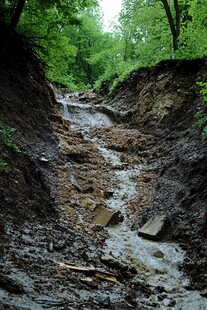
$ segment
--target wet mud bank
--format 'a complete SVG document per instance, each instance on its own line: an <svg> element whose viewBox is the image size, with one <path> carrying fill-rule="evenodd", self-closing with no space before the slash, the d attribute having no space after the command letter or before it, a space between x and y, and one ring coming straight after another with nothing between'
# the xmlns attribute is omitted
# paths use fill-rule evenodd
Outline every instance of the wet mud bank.
<svg viewBox="0 0 207 310"><path fill-rule="evenodd" d="M71 129L68 121L63 119L60 115L51 90L46 82L37 60L25 42L16 35L4 63L1 63L0 88L1 106L0 119L3 124L15 129L13 134L14 142L22 149L21 153L14 152L1 141L1 151L10 168L8 172L0 171L0 206L1 210L0 225L1 236L0 249L0 309L98 309L102 308L119 309L126 309L137 306L137 297L141 298L145 304L146 297L150 296L153 289L140 281L132 281L136 272L132 267L108 261L101 249L107 234L103 228L93 225L92 207L97 205L103 207L107 205L105 199L112 194L108 185L111 168L99 151L91 142L91 135L84 137L82 130L76 131ZM81 269L90 269L85 272L77 272L69 270L71 265ZM99 148L105 149L101 141ZM103 278L104 273L110 280ZM106 151L109 157L114 155Z"/></svg>
<svg viewBox="0 0 207 310"><path fill-rule="evenodd" d="M33 217L45 216L48 214L55 214L52 197L55 193L54 180L51 161L57 153L56 148L58 143L53 133L52 127L49 118L53 111L53 106L55 102L54 96L46 81L41 65L28 44L20 35L14 34L4 58L0 63L0 121L4 128L11 128L12 136L12 144L18 145L21 152L16 152L14 148L10 147L3 142L2 135L0 140L1 154L1 162L8 164L8 172L1 168L0 177L0 198L1 218L0 222L3 233L8 221L13 221L17 224L21 224L24 220ZM9 143L8 131L5 139ZM49 161L44 160L45 156Z"/></svg>
<svg viewBox="0 0 207 310"><path fill-rule="evenodd" d="M157 144L152 134L143 134L141 130L125 124L117 125L105 114L100 113L99 106L88 103L79 102L70 96L60 98L62 116L70 122L69 130L72 135L76 136L76 143L71 146L72 140L62 134L62 147L68 159L70 181L73 185L73 189L70 193L70 199L76 203L76 224L100 244L102 253L99 259L107 266L113 269L127 270L133 273L130 283L139 283L138 287L131 288L132 299L128 306L145 309L158 308L165 309L169 307L179 309L206 307L206 301L197 291L189 291L190 282L180 271L180 267L183 261L185 253L175 243L166 242L153 242L144 240L138 237L138 229L143 221L150 217L149 206L154 202L155 186L158 164L155 170L153 148ZM102 210L108 208L113 212L119 211L121 215L113 226L97 225L96 210ZM139 297L140 284L149 293L148 297ZM164 209L156 211L166 213ZM118 281L123 282L119 277ZM161 160L157 156L156 160Z"/></svg>
<svg viewBox="0 0 207 310"><path fill-rule="evenodd" d="M207 141L206 137L202 136L198 128L193 126L196 112L203 108L203 102L196 82L207 80L206 58L188 61L164 61L153 68L141 69L133 73L122 83L118 87L109 98L110 105L119 109L125 109L132 112L132 116L128 120L129 128L137 128L144 134L150 134L152 142L149 147L151 155L148 161L152 165L154 173L154 194L151 202L142 214L137 216L137 227L143 224L149 217L158 213L163 213L168 216L170 224L166 239L176 240L187 253L181 268L186 272L191 279L190 287L202 289L206 289L206 273L207 267L205 258L207 253L207 245L206 241L207 231L206 203L207 195L206 185L207 179L207 157L206 153ZM139 149L133 151L139 154Z"/></svg>

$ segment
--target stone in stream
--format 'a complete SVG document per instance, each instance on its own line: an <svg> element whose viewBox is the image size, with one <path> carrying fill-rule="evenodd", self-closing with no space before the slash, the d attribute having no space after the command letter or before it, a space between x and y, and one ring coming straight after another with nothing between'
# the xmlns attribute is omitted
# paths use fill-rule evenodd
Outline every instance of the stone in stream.
<svg viewBox="0 0 207 310"><path fill-rule="evenodd" d="M204 297L207 297L207 286L206 288L201 291L200 290L200 295Z"/></svg>
<svg viewBox="0 0 207 310"><path fill-rule="evenodd" d="M100 294L96 296L95 300L96 304L97 302L101 308L106 307L108 308L110 305L110 297L108 296L103 295L105 294Z"/></svg>
<svg viewBox="0 0 207 310"><path fill-rule="evenodd" d="M119 222L120 218L119 219L120 213L121 212L117 211L115 212L106 208L101 206L102 207L99 207L95 208L95 219L94 217L93 223L94 225L98 225L106 227L111 225L115 225Z"/></svg>
<svg viewBox="0 0 207 310"><path fill-rule="evenodd" d="M138 231L138 235L143 238L150 239L155 241L159 241L163 235L163 233L166 227L166 216L164 215L158 215L149 219L145 225L141 227L142 228Z"/></svg>
<svg viewBox="0 0 207 310"><path fill-rule="evenodd" d="M163 305L166 307L171 307L175 306L176 302L172 299L169 299L167 298L163 300Z"/></svg>
<svg viewBox="0 0 207 310"><path fill-rule="evenodd" d="M153 256L157 258L163 258L164 256L164 255L161 251L157 250L158 251L153 252Z"/></svg>

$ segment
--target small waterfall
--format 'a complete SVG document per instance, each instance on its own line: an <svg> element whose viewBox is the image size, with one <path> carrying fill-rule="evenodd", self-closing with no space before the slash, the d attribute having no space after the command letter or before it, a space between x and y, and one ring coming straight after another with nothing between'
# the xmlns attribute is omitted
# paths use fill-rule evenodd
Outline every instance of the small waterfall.
<svg viewBox="0 0 207 310"><path fill-rule="evenodd" d="M62 110L62 115L64 119L69 120L70 120L71 116L70 118L70 114L68 110L69 105L68 107L68 102L64 101L61 101L63 109Z"/></svg>
<svg viewBox="0 0 207 310"><path fill-rule="evenodd" d="M109 117L105 114L101 112L98 111L98 107L94 106L95 105L76 103L69 103L64 99L59 101L63 106L61 113L63 118L71 121L71 127L75 129L86 129L94 127L107 127L112 125L113 123Z"/></svg>

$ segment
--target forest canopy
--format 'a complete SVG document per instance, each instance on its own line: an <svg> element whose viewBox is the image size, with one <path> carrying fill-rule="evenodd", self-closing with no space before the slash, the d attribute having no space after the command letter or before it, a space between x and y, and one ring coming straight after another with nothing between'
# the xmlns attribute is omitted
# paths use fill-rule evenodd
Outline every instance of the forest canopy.
<svg viewBox="0 0 207 310"><path fill-rule="evenodd" d="M63 83L73 90L80 90L94 87L98 89L103 81L111 81L111 88L130 72L142 66L151 66L164 59L186 58L190 59L207 56L207 0L123 0L122 8L118 21L113 27L113 31L109 32L104 31L103 24L103 16L97 1L92 0L3 0L0 3L0 19L6 23L8 31L1 54L4 53L14 30L27 35L34 44L35 52L47 63L47 75L50 80Z"/></svg>

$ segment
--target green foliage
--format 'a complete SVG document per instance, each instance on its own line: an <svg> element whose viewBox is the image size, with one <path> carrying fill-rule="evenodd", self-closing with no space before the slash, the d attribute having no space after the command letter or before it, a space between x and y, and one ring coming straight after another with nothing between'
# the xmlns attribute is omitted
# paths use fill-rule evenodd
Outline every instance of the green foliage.
<svg viewBox="0 0 207 310"><path fill-rule="evenodd" d="M72 91L83 90L94 87L98 90L105 81L109 81L111 91L131 71L144 66L152 66L164 59L181 58L193 58L207 56L207 22L206 18L207 6L207 0L181 0L177 1L163 0L123 0L122 10L119 17L119 22L114 26L113 33L104 32L100 10L97 6L97 0L31 0L26 2L18 27L19 32L26 34L34 41L36 52L47 64L47 75L50 80L66 84ZM5 19L9 20L12 10L18 1L8 0L3 3ZM175 51L172 31L164 4L169 8L177 35L177 48ZM175 3L178 3L179 13L177 13Z"/></svg>
<svg viewBox="0 0 207 310"><path fill-rule="evenodd" d="M21 153L21 150L13 141L12 135L15 130L16 129L4 126L0 121L0 139L3 143L4 144L17 153ZM0 169L4 171L4 172L8 172L9 170L9 166L5 159L5 156L2 152L0 155Z"/></svg>
<svg viewBox="0 0 207 310"><path fill-rule="evenodd" d="M197 82L197 86L198 85L201 87L200 92L204 101L207 102L207 82Z"/></svg>
<svg viewBox="0 0 207 310"><path fill-rule="evenodd" d="M152 66L164 59L180 58L181 59L186 58L190 59L198 57L204 57L207 53L207 34L206 30L207 24L206 20L207 4L207 0L178 0L180 14L179 19L180 32L178 39L178 48L175 52L173 49L173 41L168 19L163 5L163 1L159 0L124 0L122 9L119 20L119 24L115 27L111 44L104 49L98 54L93 56L91 61L106 62L105 71L98 79L95 84L96 88L100 88L101 84L105 81L116 76L115 80L111 81L111 90L131 71L140 67ZM173 1L167 1L173 16L175 23L175 9Z"/></svg>
<svg viewBox="0 0 207 310"><path fill-rule="evenodd" d="M80 12L78 17L79 23L78 25L68 25L64 30L64 34L69 38L71 43L76 49L76 54L74 58L70 57L68 64L68 72L74 79L74 83L79 87L85 87L91 88L97 79L104 70L103 61L101 64L93 63L90 60L91 58L102 50L104 45L104 35L102 31L101 18L98 10L85 9L84 11Z"/></svg>
<svg viewBox="0 0 207 310"><path fill-rule="evenodd" d="M0 154L0 170L4 171L5 172L9 172L9 165L8 164L4 159L2 154Z"/></svg>
<svg viewBox="0 0 207 310"><path fill-rule="evenodd" d="M71 89L75 91L79 89L89 88L95 78L93 77L94 73L89 64L88 59L93 51L95 45L101 44L97 36L98 22L95 17L95 12L93 8L96 3L96 0L91 0L73 1L63 0L57 4L50 1L46 3L41 1L41 6L37 5L38 0L32 0L27 2L26 7L21 17L20 23L18 28L21 33L25 33L35 42L37 54L47 63L47 75L50 80L62 83L66 85Z"/></svg>
<svg viewBox="0 0 207 310"><path fill-rule="evenodd" d="M12 133L16 130L13 128L8 127L4 126L0 121L0 138L4 144L11 148L12 149L16 152L19 153L21 153L21 149L13 142Z"/></svg>
<svg viewBox="0 0 207 310"><path fill-rule="evenodd" d="M205 106L203 110L204 111L200 111L195 114L195 126L196 126L200 129L203 135L207 136L207 113L205 112L204 112L206 105ZM197 85L199 85L201 88L200 92L205 103L207 103L207 82L198 82Z"/></svg>

